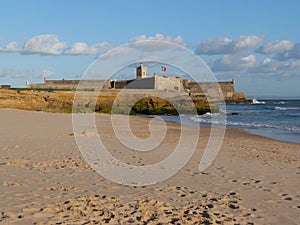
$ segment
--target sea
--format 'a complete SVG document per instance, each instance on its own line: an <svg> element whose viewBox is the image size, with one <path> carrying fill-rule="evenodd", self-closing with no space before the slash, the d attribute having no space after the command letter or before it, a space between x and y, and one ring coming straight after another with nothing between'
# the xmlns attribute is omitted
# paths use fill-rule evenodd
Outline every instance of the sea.
<svg viewBox="0 0 300 225"><path fill-rule="evenodd" d="M253 99L253 104L228 104L220 105L220 113L213 114L209 113L203 115L195 116L184 115L182 116L161 116L160 118L164 120L173 122L199 126L207 126L237 128L251 134L255 134L277 140L288 142L296 143L300 144L300 100L273 100Z"/></svg>

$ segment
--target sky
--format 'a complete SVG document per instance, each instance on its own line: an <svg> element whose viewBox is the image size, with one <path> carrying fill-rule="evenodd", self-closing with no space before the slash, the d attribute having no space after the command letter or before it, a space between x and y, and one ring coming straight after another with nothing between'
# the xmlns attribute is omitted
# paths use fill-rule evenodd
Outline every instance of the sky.
<svg viewBox="0 0 300 225"><path fill-rule="evenodd" d="M193 0L178 1L158 0L147 1L139 0L124 1L78 0L28 0L24 1L12 0L0 0L0 84L9 84L15 87L24 87L27 80L33 83L43 83L43 75L50 79L79 79L92 62L110 50L121 45L149 40L167 41L185 47L204 60L215 75L219 81L236 79L236 90L244 92L250 97L300 97L300 31L299 27L300 15L300 0L254 0L250 1L232 0Z"/></svg>

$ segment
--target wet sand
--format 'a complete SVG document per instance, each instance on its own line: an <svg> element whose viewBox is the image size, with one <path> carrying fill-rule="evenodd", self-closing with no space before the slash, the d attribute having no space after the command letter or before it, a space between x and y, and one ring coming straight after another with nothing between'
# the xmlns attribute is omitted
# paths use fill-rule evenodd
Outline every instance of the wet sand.
<svg viewBox="0 0 300 225"><path fill-rule="evenodd" d="M201 134L197 148L191 160L174 176L163 182L149 186L133 187L116 184L102 177L91 169L90 165L83 159L77 146L72 128L72 116L68 114L59 114L9 109L0 109L0 224L211 224L299 224L300 217L300 145L281 142L249 134L233 129L227 129L221 149L212 165L204 172L198 172L198 166L209 137L209 128L201 127ZM137 152L126 149L115 137L110 123L110 115L96 114L96 121L98 132L112 155L126 163L136 165L145 165L160 161L170 154L178 142L181 125L168 123L168 135L159 149L149 152ZM140 138L147 138L150 134L148 127L149 118L132 117L131 127L135 135ZM194 127L186 125L186 129L193 133Z"/></svg>

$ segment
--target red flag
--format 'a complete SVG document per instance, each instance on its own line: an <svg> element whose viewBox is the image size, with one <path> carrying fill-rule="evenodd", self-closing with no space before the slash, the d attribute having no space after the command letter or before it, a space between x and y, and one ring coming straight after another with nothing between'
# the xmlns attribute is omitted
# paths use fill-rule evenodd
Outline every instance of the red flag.
<svg viewBox="0 0 300 225"><path fill-rule="evenodd" d="M165 66L161 66L161 70L164 72L166 72L167 68Z"/></svg>

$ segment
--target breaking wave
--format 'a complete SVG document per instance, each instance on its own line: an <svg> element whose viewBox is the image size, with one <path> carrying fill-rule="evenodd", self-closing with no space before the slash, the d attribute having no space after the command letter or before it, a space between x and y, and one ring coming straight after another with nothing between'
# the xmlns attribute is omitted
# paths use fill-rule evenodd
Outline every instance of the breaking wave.
<svg viewBox="0 0 300 225"><path fill-rule="evenodd" d="M280 107L276 106L275 109L276 110L300 110L300 107Z"/></svg>
<svg viewBox="0 0 300 225"><path fill-rule="evenodd" d="M281 107L275 107L275 110L287 110L287 108Z"/></svg>
<svg viewBox="0 0 300 225"><path fill-rule="evenodd" d="M226 121L218 119L218 115L221 115L219 114L204 114L206 115L190 117L191 120L195 122L207 124L211 124L218 125L235 127L240 128L248 128L252 129L265 128L277 129L284 130L292 132L300 133L300 127L293 126L279 125L271 124L267 124L251 122L240 122Z"/></svg>
<svg viewBox="0 0 300 225"><path fill-rule="evenodd" d="M250 104L266 104L266 102L262 101L258 101L258 100L254 98L253 100L252 98L252 103Z"/></svg>

